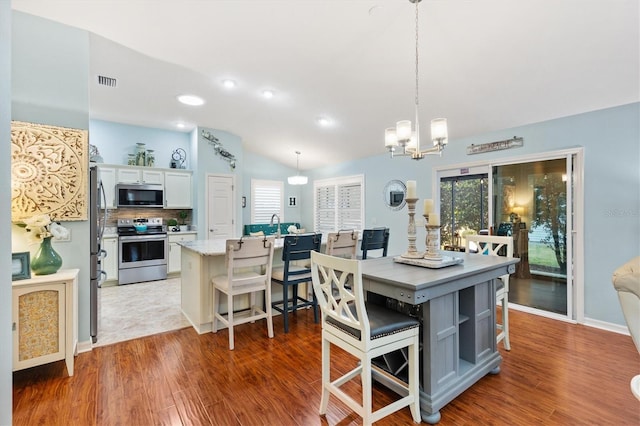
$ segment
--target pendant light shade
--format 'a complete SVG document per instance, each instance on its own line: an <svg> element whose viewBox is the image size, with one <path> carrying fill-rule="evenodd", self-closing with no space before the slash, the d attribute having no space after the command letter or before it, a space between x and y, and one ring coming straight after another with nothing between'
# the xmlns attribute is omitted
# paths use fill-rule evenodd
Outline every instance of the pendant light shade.
<svg viewBox="0 0 640 426"><path fill-rule="evenodd" d="M288 177L288 184L291 185L304 185L308 183L308 178L309 177L300 175L299 166L299 158L300 152L296 150L297 160L297 175Z"/></svg>

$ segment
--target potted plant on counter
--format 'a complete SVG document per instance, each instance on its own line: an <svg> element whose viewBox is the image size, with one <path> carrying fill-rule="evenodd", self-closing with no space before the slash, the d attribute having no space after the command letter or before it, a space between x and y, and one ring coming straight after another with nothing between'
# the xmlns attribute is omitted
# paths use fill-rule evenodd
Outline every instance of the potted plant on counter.
<svg viewBox="0 0 640 426"><path fill-rule="evenodd" d="M186 220L188 216L188 212L183 210L179 212L178 215L180 219L180 231L184 231L183 232L188 230L188 227L186 223Z"/></svg>
<svg viewBox="0 0 640 426"><path fill-rule="evenodd" d="M178 227L178 222L176 219L172 218L167 220L167 224L168 230L172 231L176 231L178 230L177 225Z"/></svg>

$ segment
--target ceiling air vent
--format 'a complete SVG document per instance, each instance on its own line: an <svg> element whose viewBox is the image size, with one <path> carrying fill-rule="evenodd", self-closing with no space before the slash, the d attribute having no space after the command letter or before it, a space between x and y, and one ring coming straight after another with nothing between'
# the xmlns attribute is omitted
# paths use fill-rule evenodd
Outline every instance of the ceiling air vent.
<svg viewBox="0 0 640 426"><path fill-rule="evenodd" d="M110 87L115 87L117 86L117 82L116 78L107 77L107 76L98 75L98 84Z"/></svg>

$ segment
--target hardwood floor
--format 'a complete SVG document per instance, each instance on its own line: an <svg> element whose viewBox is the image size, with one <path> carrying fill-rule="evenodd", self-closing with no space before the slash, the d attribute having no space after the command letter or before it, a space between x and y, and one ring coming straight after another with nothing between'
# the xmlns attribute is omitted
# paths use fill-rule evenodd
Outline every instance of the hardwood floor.
<svg viewBox="0 0 640 426"><path fill-rule="evenodd" d="M509 302L563 315L567 315L567 288L566 279L554 279L550 277L543 277L534 275L530 278L517 278L511 275L509 289Z"/></svg>
<svg viewBox="0 0 640 426"><path fill-rule="evenodd" d="M291 332L284 335L281 315L274 319L275 338L268 339L263 321L236 327L235 350L229 352L227 330L200 335L188 328L97 348L76 358L75 375L68 378L63 362L59 362L13 373L13 425L342 425L361 425L360 418L332 397L326 417L317 415L320 398L320 326L313 323L312 311L306 310L291 316ZM631 394L629 383L633 376L640 373L640 357L630 337L592 328L565 323L511 310L510 317L512 351L501 350L503 361L499 375L488 375L441 410L441 425L640 425L640 404ZM413 423L407 407L375 424L384 425L409 425ZM378 403L386 402L395 395L376 385L374 399ZM344 354L332 367L337 372L351 367L354 361ZM348 391L357 392L359 386L354 384Z"/></svg>

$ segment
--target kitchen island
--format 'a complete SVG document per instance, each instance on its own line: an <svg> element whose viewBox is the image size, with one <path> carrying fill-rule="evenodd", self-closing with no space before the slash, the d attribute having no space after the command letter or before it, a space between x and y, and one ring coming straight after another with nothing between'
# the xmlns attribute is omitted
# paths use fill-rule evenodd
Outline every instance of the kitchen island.
<svg viewBox="0 0 640 426"><path fill-rule="evenodd" d="M181 253L181 308L184 315L198 333L203 334L212 330L212 310L211 277L226 273L225 256L225 239L184 241L179 243L182 248ZM283 238L276 239L273 260L274 266L281 265ZM235 297L234 302L234 310L241 310L249 307L249 297ZM272 288L273 300L280 300L282 296L282 286L277 285ZM226 296L222 295L220 307L222 313L226 313Z"/></svg>
<svg viewBox="0 0 640 426"><path fill-rule="evenodd" d="M422 420L435 425L440 419L440 409L487 374L499 372L501 360L496 341L496 280L500 275L515 273L515 265L520 259L494 256L471 255L464 253L455 253L455 257L463 258L462 264L436 269L396 263L392 257L367 260L362 262L363 288L370 293L368 299L385 298L398 301L393 305L409 307L411 312L421 320L421 338L420 400ZM374 371L374 378L400 393L402 389L385 373L398 374L392 364L380 364L380 371Z"/></svg>

